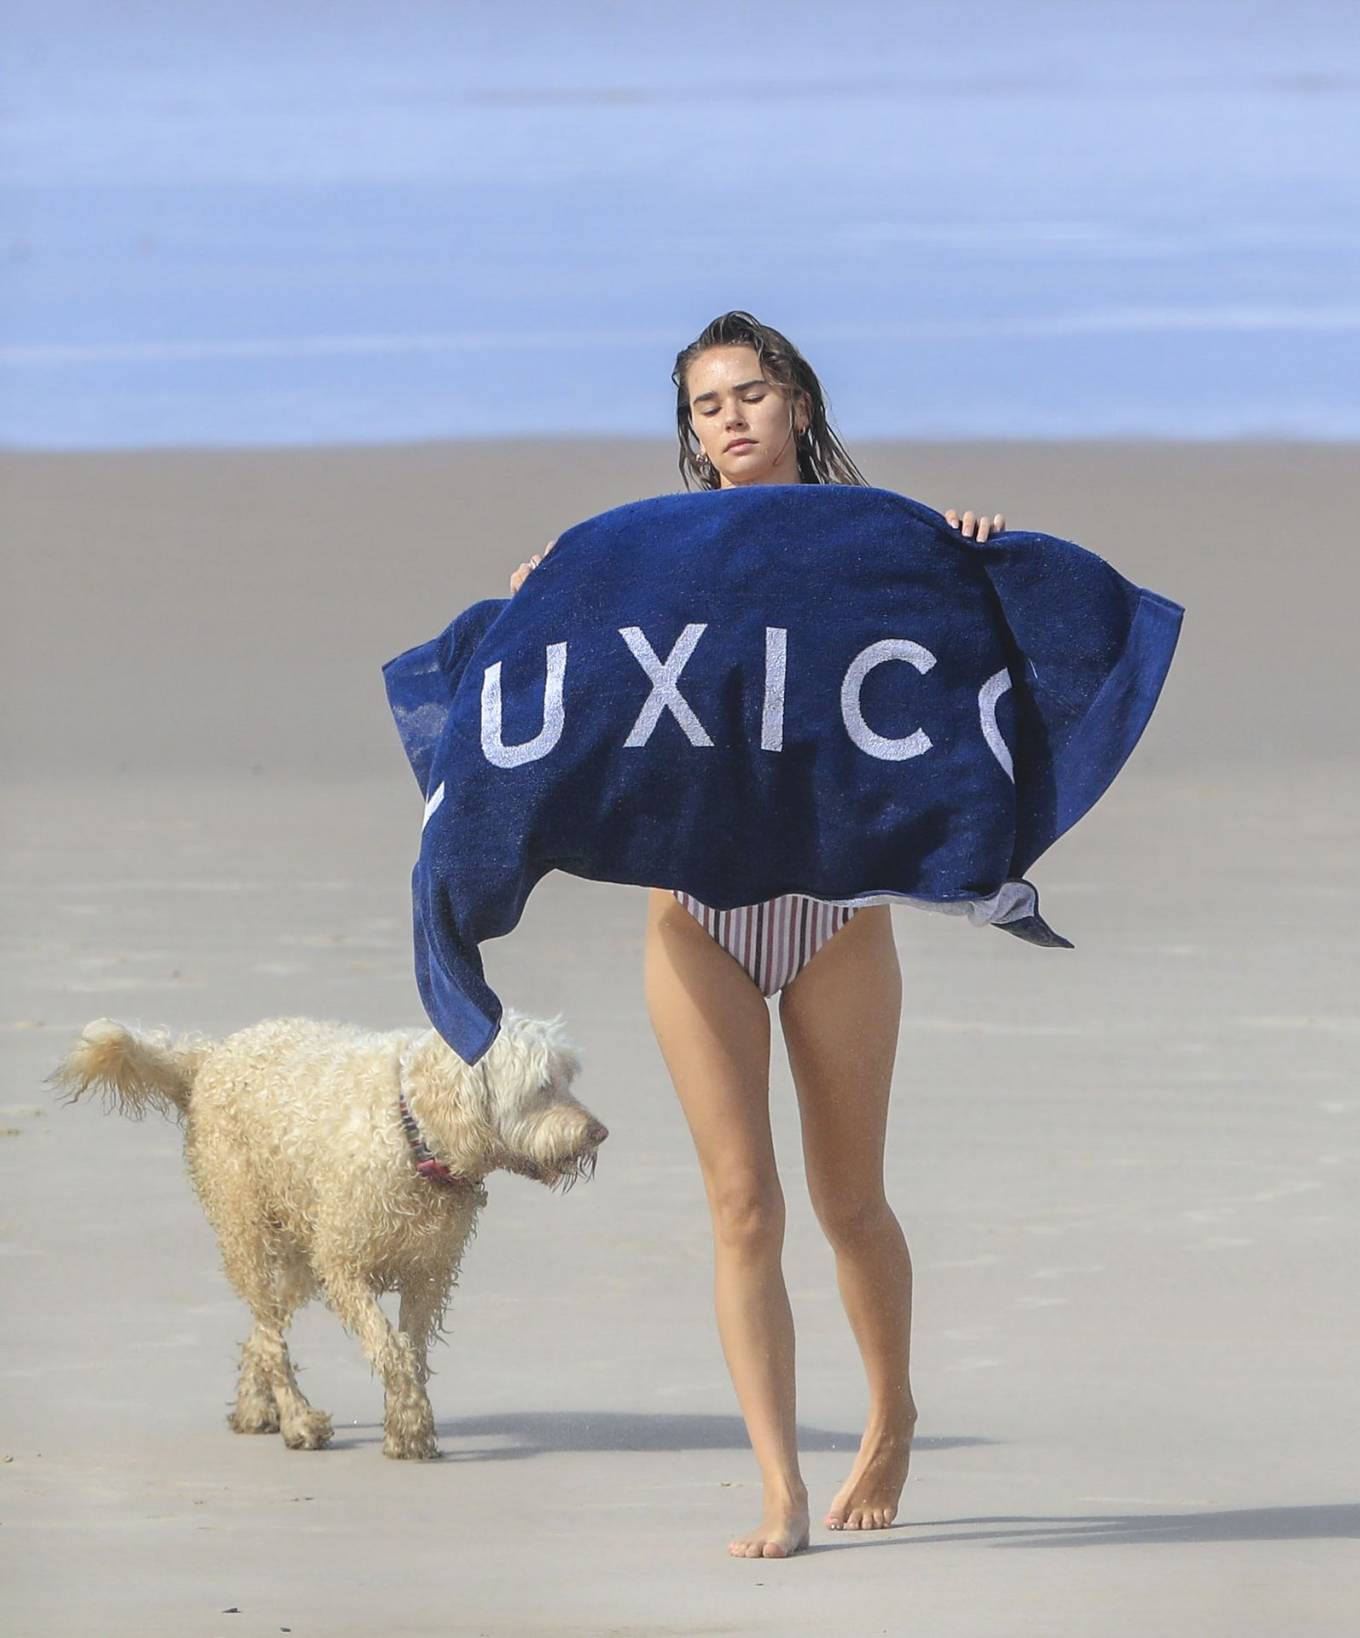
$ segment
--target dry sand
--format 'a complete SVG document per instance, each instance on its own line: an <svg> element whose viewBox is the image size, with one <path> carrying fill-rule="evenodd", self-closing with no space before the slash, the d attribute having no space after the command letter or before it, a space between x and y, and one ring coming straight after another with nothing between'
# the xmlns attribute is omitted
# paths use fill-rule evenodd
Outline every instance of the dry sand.
<svg viewBox="0 0 1360 1638"><path fill-rule="evenodd" d="M664 445L527 444L315 451L4 457L4 866L0 1254L4 1285L0 1632L18 1638L473 1634L863 1634L1237 1638L1350 1634L1360 1589L1354 1380L1360 1096L1356 1083L1360 782L1354 747L1354 448L1292 445L870 445L854 451L871 482L1075 539L1188 609L1180 651L1145 739L1099 806L1034 867L1046 914L1077 949L1045 952L941 916L894 912L906 988L887 1176L915 1261L913 1384L922 1418L898 1526L849 1538L817 1523L852 1459L865 1406L864 1381L801 1175L796 1112L782 1046L773 1055L771 1113L790 1205L785 1267L799 1333L799 1435L814 1516L812 1551L789 1562L730 1560L725 1540L758 1520L760 1489L713 1325L709 1229L697 1162L642 1005L642 890L549 876L514 934L485 950L490 981L515 1006L565 1013L587 1059L580 1091L612 1130L595 1180L562 1199L516 1177L495 1178L430 1385L446 1459L413 1465L381 1457L381 1385L328 1310L306 1310L292 1336L307 1393L334 1416L338 1439L324 1454L230 1434L224 1420L246 1324L182 1169L176 1127L54 1103L41 1081L80 1025L96 1015L224 1033L264 1016L303 1012L385 1027L423 1020L411 973L408 883L421 809L381 692L381 662L431 634L572 521L678 483Z"/></svg>

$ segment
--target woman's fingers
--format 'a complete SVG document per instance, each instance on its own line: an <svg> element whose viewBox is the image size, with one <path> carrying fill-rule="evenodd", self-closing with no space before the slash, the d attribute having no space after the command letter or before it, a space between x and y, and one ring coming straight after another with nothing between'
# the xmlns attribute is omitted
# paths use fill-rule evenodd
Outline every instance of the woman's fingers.
<svg viewBox="0 0 1360 1638"><path fill-rule="evenodd" d="M977 516L970 509L964 512L961 521L958 514L953 508L949 508L943 514L950 527L959 528L964 536L983 542L987 540L990 534L1001 533L1005 528L1004 514L994 514L990 520L984 516Z"/></svg>
<svg viewBox="0 0 1360 1638"><path fill-rule="evenodd" d="M556 537L544 547L542 554L533 554L530 560L521 564L510 576L510 586L512 595L517 592L530 572L541 563L543 559L553 548L557 543Z"/></svg>

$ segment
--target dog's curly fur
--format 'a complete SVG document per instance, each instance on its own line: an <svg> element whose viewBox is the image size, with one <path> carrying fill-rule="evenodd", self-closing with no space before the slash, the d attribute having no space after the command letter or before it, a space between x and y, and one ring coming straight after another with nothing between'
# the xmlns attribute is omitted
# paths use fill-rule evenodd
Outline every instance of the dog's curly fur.
<svg viewBox="0 0 1360 1638"><path fill-rule="evenodd" d="M484 1057L470 1067L432 1029L379 1032L296 1016L267 1020L219 1040L132 1028L108 1018L92 1021L48 1080L74 1100L93 1089L138 1120L150 1107L179 1120L185 1132L185 1157L196 1192L217 1235L227 1276L254 1315L229 1425L241 1433L279 1432L291 1448L318 1449L332 1438L330 1417L310 1405L297 1385L284 1336L292 1315L318 1291L360 1342L385 1384L385 1455L426 1460L439 1454L427 1390L427 1348L436 1336L485 1196L482 1178L504 1168L563 1189L592 1172L605 1129L570 1093L581 1059L554 1019L539 1021L506 1007L500 1032ZM417 1172L398 1112L399 1086L427 1144L465 1182L442 1188ZM393 1330L378 1301L380 1291L400 1291L399 1327Z"/></svg>

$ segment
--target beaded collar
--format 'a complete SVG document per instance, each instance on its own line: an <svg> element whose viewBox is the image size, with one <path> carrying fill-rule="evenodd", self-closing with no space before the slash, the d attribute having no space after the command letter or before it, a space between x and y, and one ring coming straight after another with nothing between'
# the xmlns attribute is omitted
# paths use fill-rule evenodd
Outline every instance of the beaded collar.
<svg viewBox="0 0 1360 1638"><path fill-rule="evenodd" d="M399 1115L410 1147L416 1171L429 1181L446 1189L460 1189L471 1192L479 1205L485 1205L487 1200L486 1188L480 1181L462 1176L436 1157L426 1144L412 1115L404 1095L404 1089L399 1087L398 1094Z"/></svg>

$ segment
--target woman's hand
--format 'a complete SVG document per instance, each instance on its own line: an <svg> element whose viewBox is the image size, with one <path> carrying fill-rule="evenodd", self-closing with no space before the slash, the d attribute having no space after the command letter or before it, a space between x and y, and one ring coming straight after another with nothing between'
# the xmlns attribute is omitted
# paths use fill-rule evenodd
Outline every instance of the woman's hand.
<svg viewBox="0 0 1360 1638"><path fill-rule="evenodd" d="M553 548L557 542L556 537L545 546L542 554L535 554L526 562L521 563L517 570L510 575L510 588L512 596L518 591L529 574Z"/></svg>
<svg viewBox="0 0 1360 1638"><path fill-rule="evenodd" d="M975 538L980 543L986 541L990 533L999 533L1005 529L1005 520L1003 514L995 514L990 521L984 516L975 518L973 511L965 511L962 520L962 534L969 538ZM960 528L960 519L952 507L943 514L950 526Z"/></svg>

